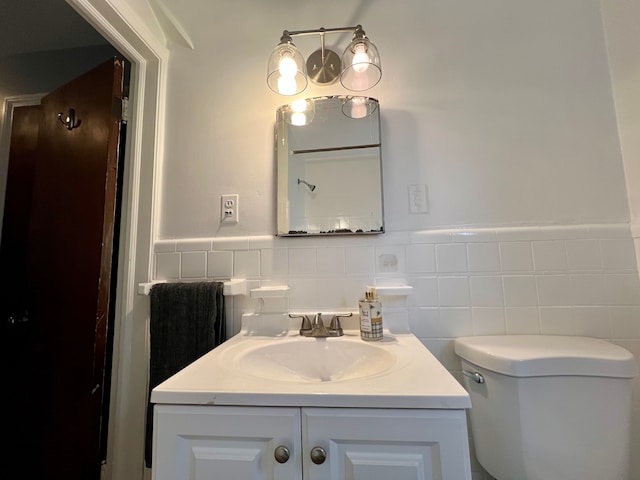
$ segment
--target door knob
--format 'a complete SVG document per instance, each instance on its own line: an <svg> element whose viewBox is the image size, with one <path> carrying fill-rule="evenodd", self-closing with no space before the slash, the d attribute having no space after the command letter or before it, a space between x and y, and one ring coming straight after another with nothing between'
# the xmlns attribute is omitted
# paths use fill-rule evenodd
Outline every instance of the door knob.
<svg viewBox="0 0 640 480"><path fill-rule="evenodd" d="M314 464L318 465L323 464L326 459L326 452L322 447L316 446L311 450L310 454L311 460Z"/></svg>
<svg viewBox="0 0 640 480"><path fill-rule="evenodd" d="M274 452L274 456L277 462L281 464L285 463L289 460L290 456L290 452L288 448L284 446L281 445L276 448Z"/></svg>

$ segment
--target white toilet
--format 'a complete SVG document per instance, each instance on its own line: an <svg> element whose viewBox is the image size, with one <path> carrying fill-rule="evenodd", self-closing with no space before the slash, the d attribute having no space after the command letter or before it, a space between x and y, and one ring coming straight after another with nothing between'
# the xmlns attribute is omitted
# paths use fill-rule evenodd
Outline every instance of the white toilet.
<svg viewBox="0 0 640 480"><path fill-rule="evenodd" d="M498 480L628 480L628 472L631 413L632 381L638 370L633 355L623 348L606 341L593 338L539 335L502 335L494 336L462 337L455 340L455 352L462 360L463 378L472 402L470 419L477 459L484 468Z"/></svg>

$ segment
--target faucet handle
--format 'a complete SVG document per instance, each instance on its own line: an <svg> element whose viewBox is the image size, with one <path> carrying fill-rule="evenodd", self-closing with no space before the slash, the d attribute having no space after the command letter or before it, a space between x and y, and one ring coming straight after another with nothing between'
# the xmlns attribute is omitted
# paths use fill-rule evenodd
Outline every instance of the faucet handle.
<svg viewBox="0 0 640 480"><path fill-rule="evenodd" d="M343 332L339 318L347 318L352 316L353 314L351 312L347 314L337 314L333 316L331 320L329 329L338 332L341 336Z"/></svg>
<svg viewBox="0 0 640 480"><path fill-rule="evenodd" d="M289 317L292 318L300 318L302 319L302 323L300 329L302 331L312 330L311 322L307 316L307 315L302 314L300 315L292 314L290 312Z"/></svg>

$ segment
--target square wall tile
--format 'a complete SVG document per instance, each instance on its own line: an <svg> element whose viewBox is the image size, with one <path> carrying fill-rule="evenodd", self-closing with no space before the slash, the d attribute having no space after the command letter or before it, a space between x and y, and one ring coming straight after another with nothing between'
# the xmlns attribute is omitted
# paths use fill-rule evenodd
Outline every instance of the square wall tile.
<svg viewBox="0 0 640 480"><path fill-rule="evenodd" d="M506 272L523 271L533 271L533 262L530 242L500 242L499 246L502 270Z"/></svg>
<svg viewBox="0 0 640 480"><path fill-rule="evenodd" d="M280 276L287 275L289 271L289 267L288 248L274 248L272 249L264 249L260 250L260 272L263 277Z"/></svg>
<svg viewBox="0 0 640 480"><path fill-rule="evenodd" d="M431 273L436 271L435 258L435 246L432 244L418 244L416 245L409 245L405 247L406 257L406 271L409 273Z"/></svg>
<svg viewBox="0 0 640 480"><path fill-rule="evenodd" d="M404 247L392 246L383 246L381 247L376 247L375 250L376 260L375 265L377 273L405 273L405 251Z"/></svg>
<svg viewBox="0 0 640 480"><path fill-rule="evenodd" d="M469 271L474 272L499 272L501 268L500 265L500 256L497 242L490 243L471 243L467 245L468 260L469 266Z"/></svg>
<svg viewBox="0 0 640 480"><path fill-rule="evenodd" d="M572 300L572 296L570 276L566 275L545 275L541 276L537 276L536 281L538 292L538 298L541 306L567 306L571 304Z"/></svg>
<svg viewBox="0 0 640 480"><path fill-rule="evenodd" d="M313 311L319 308L323 308L324 304L322 294L318 289L318 278L314 276L298 277L288 276L288 283L290 287L289 297L289 305L292 312L303 311Z"/></svg>
<svg viewBox="0 0 640 480"><path fill-rule="evenodd" d="M389 330L390 333L394 334L405 333L409 331L409 314L407 309L390 311L385 309L383 304L383 328Z"/></svg>
<svg viewBox="0 0 640 480"><path fill-rule="evenodd" d="M468 271L467 253L465 244L440 244L436 246L436 263L437 271L443 273L462 273Z"/></svg>
<svg viewBox="0 0 640 480"><path fill-rule="evenodd" d="M412 294L408 298L408 304L412 306L426 307L431 306L438 306L439 302L438 296L437 277L414 277L411 281L413 289Z"/></svg>
<svg viewBox="0 0 640 480"><path fill-rule="evenodd" d="M345 254L346 274L370 274L374 273L374 247L347 247L345 250Z"/></svg>
<svg viewBox="0 0 640 480"><path fill-rule="evenodd" d="M260 275L260 251L256 250L249 251L234 251L234 277L256 277Z"/></svg>
<svg viewBox="0 0 640 480"><path fill-rule="evenodd" d="M322 274L345 274L345 255L344 248L340 247L320 247L316 249L317 273Z"/></svg>
<svg viewBox="0 0 640 480"><path fill-rule="evenodd" d="M597 270L602 269L602 261L599 241L594 239L585 239L581 240L566 240L568 268L572 270Z"/></svg>
<svg viewBox="0 0 640 480"><path fill-rule="evenodd" d="M288 253L289 273L293 275L304 274L312 274L316 273L316 248L289 248Z"/></svg>
<svg viewBox="0 0 640 480"><path fill-rule="evenodd" d="M503 281L505 304L507 306L538 306L538 299L537 288L534 276L503 276Z"/></svg>
<svg viewBox="0 0 640 480"><path fill-rule="evenodd" d="M565 246L565 242L560 240L553 240L549 241L536 241L532 242L533 255L535 270L538 271L549 271L565 270L567 265Z"/></svg>
<svg viewBox="0 0 640 480"><path fill-rule="evenodd" d="M609 307L610 321L610 332L611 338L640 338L640 307L636 306L623 306L619 307Z"/></svg>
<svg viewBox="0 0 640 480"><path fill-rule="evenodd" d="M504 312L504 308L474 307L472 310L473 334L476 335L501 335L506 334L506 326Z"/></svg>
<svg viewBox="0 0 640 480"><path fill-rule="evenodd" d="M468 277L438 277L437 281L438 283L439 305L442 306L470 306L469 285Z"/></svg>
<svg viewBox="0 0 640 480"><path fill-rule="evenodd" d="M233 251L213 251L211 252L207 252L207 276L211 278L213 277L220 278L231 278L233 275Z"/></svg>
<svg viewBox="0 0 640 480"><path fill-rule="evenodd" d="M636 258L634 245L632 239L604 239L600 241L602 254L603 266L605 269L614 270L636 270Z"/></svg>
<svg viewBox="0 0 640 480"><path fill-rule="evenodd" d="M440 333L439 328L439 310L436 306L432 308L412 308L408 310L409 323L410 331L417 337L434 338L441 337L436 333Z"/></svg>
<svg viewBox="0 0 640 480"><path fill-rule="evenodd" d="M540 307L540 328L541 334L556 335L575 335L576 333L573 322L573 318L572 309L569 307Z"/></svg>
<svg viewBox="0 0 640 480"><path fill-rule="evenodd" d="M469 279L471 302L471 306L503 306L504 304L502 280L501 277L495 276L474 276Z"/></svg>
<svg viewBox="0 0 640 480"><path fill-rule="evenodd" d="M453 338L473 335L473 326L472 321L471 308L452 308L446 307L440 309L439 319L440 337L453 337Z"/></svg>
<svg viewBox="0 0 640 480"><path fill-rule="evenodd" d="M520 334L524 335L533 334L540 334L540 325L538 307L507 307L505 310L505 314L507 333L511 335L516 335Z"/></svg>
<svg viewBox="0 0 640 480"><path fill-rule="evenodd" d="M313 302L321 309L317 311L329 311L335 309L347 311L358 311L359 305L359 299L363 297L365 289L362 283L351 278L341 276L339 277L318 277L316 285L315 294L318 298ZM331 320L328 317L326 321ZM384 302L382 304L384 310Z"/></svg>
<svg viewBox="0 0 640 480"><path fill-rule="evenodd" d="M640 283L637 274L613 274L611 275L605 275L605 285L608 305L640 305Z"/></svg>
<svg viewBox="0 0 640 480"><path fill-rule="evenodd" d="M428 308L424 309L412 309L410 312L410 324L412 333L420 338L454 338L462 336L469 336L473 334L470 308L448 308L440 309Z"/></svg>
<svg viewBox="0 0 640 480"><path fill-rule="evenodd" d="M574 307L572 310L574 331L576 335L605 339L610 337L610 321L608 307L590 307Z"/></svg>
<svg viewBox="0 0 640 480"><path fill-rule="evenodd" d="M181 267L181 278L206 278L207 256L207 252L182 252Z"/></svg>
<svg viewBox="0 0 640 480"><path fill-rule="evenodd" d="M606 298L605 279L603 275L588 275L575 275L571 276L571 304L576 305L589 306L606 305Z"/></svg>
<svg viewBox="0 0 640 480"><path fill-rule="evenodd" d="M180 253L157 253L155 257L156 259L156 267L155 280L163 280L180 279Z"/></svg>

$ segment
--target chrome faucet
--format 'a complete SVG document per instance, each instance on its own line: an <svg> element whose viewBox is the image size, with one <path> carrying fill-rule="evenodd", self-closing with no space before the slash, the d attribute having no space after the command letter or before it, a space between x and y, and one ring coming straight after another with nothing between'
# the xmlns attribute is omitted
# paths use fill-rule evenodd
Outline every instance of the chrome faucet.
<svg viewBox="0 0 640 480"><path fill-rule="evenodd" d="M353 313L343 314L337 314L332 317L329 328L325 327L321 313L317 313L311 321L306 315L301 315L289 314L289 318L302 318L302 323L299 332L300 336L319 338L334 337L343 336L343 331L339 319L343 317L351 317Z"/></svg>

